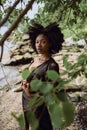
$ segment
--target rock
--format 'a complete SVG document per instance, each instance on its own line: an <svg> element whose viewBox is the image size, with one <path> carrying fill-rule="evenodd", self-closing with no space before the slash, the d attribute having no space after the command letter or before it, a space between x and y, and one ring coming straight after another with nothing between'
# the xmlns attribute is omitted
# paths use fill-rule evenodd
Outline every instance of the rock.
<svg viewBox="0 0 87 130"><path fill-rule="evenodd" d="M13 51L12 52L17 49L18 49L19 46L17 44L15 45L9 49L11 50L9 51Z"/></svg>
<svg viewBox="0 0 87 130"><path fill-rule="evenodd" d="M32 57L26 58L22 57L19 61L19 59L17 60L13 60L12 62L12 60L8 63L4 65L6 66L16 66L24 64L29 64L33 58Z"/></svg>
<svg viewBox="0 0 87 130"><path fill-rule="evenodd" d="M18 82L22 80L22 78L19 72L17 67L8 66L10 67L5 66L4 67L0 69L0 89L6 88L6 87L10 89L15 87L13 86Z"/></svg>
<svg viewBox="0 0 87 130"><path fill-rule="evenodd" d="M72 37L68 37L70 38L66 38L64 43L62 44L65 46L77 45L79 47L84 47L86 45L86 41L83 39L78 40L80 41L74 41Z"/></svg>
<svg viewBox="0 0 87 130"><path fill-rule="evenodd" d="M62 44L66 46L71 46L73 43L74 42L72 37L68 37L70 38L66 38L64 43Z"/></svg>
<svg viewBox="0 0 87 130"><path fill-rule="evenodd" d="M24 53L29 52L29 46L23 46L22 48L24 52Z"/></svg>
<svg viewBox="0 0 87 130"><path fill-rule="evenodd" d="M4 53L2 59L1 63L3 64L7 64L10 60L10 53Z"/></svg>
<svg viewBox="0 0 87 130"><path fill-rule="evenodd" d="M22 55L15 55L14 58L17 62L19 59L19 61L24 58Z"/></svg>
<svg viewBox="0 0 87 130"><path fill-rule="evenodd" d="M83 46L87 44L86 43L84 39L79 39L81 40L77 41L77 45L81 46L79 45Z"/></svg>
<svg viewBox="0 0 87 130"><path fill-rule="evenodd" d="M29 40L29 35L26 33L25 33L22 38L23 40L24 41Z"/></svg>
<svg viewBox="0 0 87 130"><path fill-rule="evenodd" d="M20 68L20 66L18 67L19 71L20 72L21 72L26 69L29 69L29 64L24 64L26 65L22 65Z"/></svg>
<svg viewBox="0 0 87 130"><path fill-rule="evenodd" d="M30 55L34 53L33 49L29 46L29 38L25 36L23 38L24 41L23 42L19 41L12 47L11 48L9 55L10 53L9 58L10 59L6 61L8 62L4 62L4 65L10 65L14 66L17 65L15 66L22 64L29 64L30 63L32 59L32 55Z"/></svg>

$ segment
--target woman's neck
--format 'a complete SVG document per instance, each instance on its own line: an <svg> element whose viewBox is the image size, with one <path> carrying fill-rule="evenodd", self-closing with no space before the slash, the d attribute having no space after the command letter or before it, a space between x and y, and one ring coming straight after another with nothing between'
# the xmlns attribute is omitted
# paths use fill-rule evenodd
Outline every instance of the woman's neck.
<svg viewBox="0 0 87 130"><path fill-rule="evenodd" d="M50 59L51 55L47 54L39 54L38 56L40 57L38 57L40 61L45 61Z"/></svg>
<svg viewBox="0 0 87 130"><path fill-rule="evenodd" d="M44 58L50 58L52 56L49 54L39 54L39 57Z"/></svg>

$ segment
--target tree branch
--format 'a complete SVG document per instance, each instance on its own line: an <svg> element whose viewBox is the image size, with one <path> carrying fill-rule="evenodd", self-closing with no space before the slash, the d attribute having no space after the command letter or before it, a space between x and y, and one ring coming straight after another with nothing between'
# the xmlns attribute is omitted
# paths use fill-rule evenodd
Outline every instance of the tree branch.
<svg viewBox="0 0 87 130"><path fill-rule="evenodd" d="M59 91L62 92L73 92L71 93L78 92L87 92L87 91L82 89L83 88L69 88L67 89Z"/></svg>
<svg viewBox="0 0 87 130"><path fill-rule="evenodd" d="M0 23L0 27L7 21L10 15L14 9L20 1L21 0L16 0L12 7L11 6L7 13L5 17L3 17L5 18L1 20Z"/></svg>
<svg viewBox="0 0 87 130"><path fill-rule="evenodd" d="M0 61L0 63L3 55L3 46L2 44L1 49Z"/></svg>
<svg viewBox="0 0 87 130"><path fill-rule="evenodd" d="M5 41L11 33L18 25L23 17L27 12L28 12L29 8L30 10L35 0L30 0L32 1L29 1L25 8L22 12L18 17L16 20L9 29L10 30L7 30L3 36L0 41L0 46L2 46L3 45ZM2 58L3 57L0 57L0 61Z"/></svg>

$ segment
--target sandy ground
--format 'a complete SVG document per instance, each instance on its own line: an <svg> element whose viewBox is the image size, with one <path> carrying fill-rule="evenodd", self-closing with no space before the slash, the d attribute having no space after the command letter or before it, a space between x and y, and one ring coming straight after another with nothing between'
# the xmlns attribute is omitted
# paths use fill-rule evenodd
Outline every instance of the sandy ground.
<svg viewBox="0 0 87 130"><path fill-rule="evenodd" d="M22 93L21 92L17 93L12 91L13 90L11 90L7 92L1 91L0 92L0 130L19 130L19 126L17 121L15 119L11 114L13 112L17 112L19 114L23 113L22 112L22 103L21 98L22 100L21 96L22 98Z"/></svg>
<svg viewBox="0 0 87 130"><path fill-rule="evenodd" d="M0 130L21 130L19 127L18 123L15 119L11 114L13 112L19 113L18 114L19 116L22 112L22 99L21 101L22 97L22 92L17 92L19 93L14 92L11 90L7 91L9 92L1 91L0 92ZM75 127L71 126L70 127L63 129L59 129L62 130L80 130Z"/></svg>

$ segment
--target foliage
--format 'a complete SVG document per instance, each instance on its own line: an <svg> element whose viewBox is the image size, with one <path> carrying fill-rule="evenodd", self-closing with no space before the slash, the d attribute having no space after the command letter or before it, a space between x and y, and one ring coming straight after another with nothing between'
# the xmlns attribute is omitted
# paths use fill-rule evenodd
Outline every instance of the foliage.
<svg viewBox="0 0 87 130"><path fill-rule="evenodd" d="M23 128L24 128L24 119L22 114L20 115L17 114L19 113L11 113L11 114L16 120L19 124L20 127Z"/></svg>
<svg viewBox="0 0 87 130"><path fill-rule="evenodd" d="M29 73L28 69L26 69L22 71L22 76L23 80L27 79L27 77L28 77L30 73Z"/></svg>
<svg viewBox="0 0 87 130"><path fill-rule="evenodd" d="M85 0L74 0L76 1L70 0L53 0L55 1L49 0L51 1L45 0L36 0L37 4L40 4L44 6L42 8L42 6L38 8L38 12L35 16L34 19L31 19L26 15L23 19L19 26L21 31L27 31L28 28L27 28L29 24L30 24L34 21L36 21L44 25L45 26L52 22L56 21L61 27L66 38L67 37L71 36L76 40L83 39L83 37L86 41L87 33L87 18L86 20L87 14L87 10L86 12L87 6L87 1ZM6 21L10 24L12 24L18 16L25 6L28 1L28 0L25 1L23 0L21 1L20 2L20 8L18 8L16 7L14 11L13 11L9 17L8 21ZM8 11L8 9L11 7L12 1L10 5L9 3L8 6L5 6L7 2L8 3L6 0L3 0L2 3L3 6L1 12L0 11L0 16L2 19L4 15L5 16ZM15 33L16 29L14 32ZM17 36L16 38L18 38Z"/></svg>
<svg viewBox="0 0 87 130"><path fill-rule="evenodd" d="M31 112L28 111L27 113L27 117L30 117L28 118L29 120L30 125L31 123L32 130L35 130L36 129L38 125L38 121L33 112L29 111ZM32 128L32 126L33 126L33 127Z"/></svg>
<svg viewBox="0 0 87 130"><path fill-rule="evenodd" d="M41 82L43 81L37 79L32 81L31 84L31 91L36 92L35 96L32 99L29 103L30 106L36 109L39 106L44 103L45 103L48 109L51 119L54 128L58 128L65 127L69 125L73 122L74 116L74 109L73 105L68 99L66 93L64 93L64 91L69 82L73 79L82 74L87 78L87 54L83 54L78 57L76 64L70 64L72 63L68 62L68 57L64 55L63 62L63 63L66 69L63 74L59 76L56 72L52 71L48 71L46 76L47 76L48 81L46 82ZM43 9L39 7L38 12L35 16L34 19L30 20L28 16L25 16L20 23L17 29L15 31L14 29L15 35L15 39L19 39L18 40L22 38L22 35L19 35L22 31L25 32L28 30L28 25L33 23L35 20L45 26L52 22L56 21L60 26L65 36L66 37L71 36L75 39L77 40L83 38L87 41L87 18L86 20L87 14L87 10L86 12L87 6L87 1L85 0L49 0L37 0L38 5L40 3L44 4ZM21 7L19 8L15 8L14 10L9 17L7 21L8 26L9 28L14 21L15 21L25 5L28 1L29 0L21 0ZM0 4L1 6L0 15L0 19L4 19L3 18L6 14L10 8L12 3L7 6L6 5L7 0L2 0ZM37 127L38 123L33 113L28 113L29 117L29 121L30 121L34 129ZM18 121L20 126L23 127L23 120L22 115L18 116L14 113L13 112L13 117ZM26 79L29 74L27 69L22 74L23 79ZM67 79L61 78L62 75L66 75L67 74L69 78ZM53 87L53 86L55 82L56 82L60 83L55 87ZM35 123L32 121L35 120Z"/></svg>
<svg viewBox="0 0 87 130"><path fill-rule="evenodd" d="M25 11L23 10L28 2L28 0L25 1L25 0L20 1L18 5L19 6L16 6L10 14L7 12L11 12L10 11L14 3L16 3L16 1L10 1L4 0L6 1L1 1L2 6L0 8L1 9L0 12L0 18L3 20L0 21L1 23L0 22L1 25L0 26L4 26L5 25L8 29L9 30L11 26L12 25L13 25L18 18L20 16L21 12ZM13 31L14 33L14 40L21 40L22 38L21 39L22 35L21 37L21 32L26 32L28 28L27 29L30 19L28 16L24 16L24 17L21 21L19 18L20 23L18 27ZM7 16L8 16L8 17L6 21L5 20L5 19ZM5 23L4 25L3 23L5 21ZM19 36L18 34L19 32ZM9 14L9 17L8 15ZM4 38L4 35L3 36Z"/></svg>
<svg viewBox="0 0 87 130"><path fill-rule="evenodd" d="M63 79L61 79L57 73L58 72L52 71L54 70L50 70L48 71L47 72L46 76L48 80L45 82L40 81L42 80L36 79L30 82L31 89L31 93L32 92L36 93L34 97L32 97L31 101L30 99L29 105L34 111L36 110L38 106L42 105L44 102L47 107L51 118L52 123L54 128L58 128L65 127L69 125L73 122L74 118L74 107L72 103L67 99L67 97L66 93L62 92L59 91L64 90L65 83L66 85L67 83L67 79L64 83ZM53 87L55 82L59 82L59 84L55 87ZM34 120L33 118L36 118L32 116L32 120ZM26 74L22 75L25 76L25 75ZM26 73L27 75L27 70ZM68 110L68 115L67 113Z"/></svg>
<svg viewBox="0 0 87 130"><path fill-rule="evenodd" d="M60 128L64 128L68 126L73 122L74 118L74 106L72 102L68 99L68 96L66 92L69 88L68 89L68 85L72 80L73 79L77 78L77 76L83 74L87 79L87 54L83 53L77 58L77 62L73 64L68 61L68 56L64 56L63 59L63 63L66 69L64 72L59 75L58 74L58 73L52 70L47 71L46 76L47 80L46 82L42 82L42 81L38 79L34 79L30 84L31 88L31 92L34 92L35 94L29 102L29 106L34 109L32 110L34 111L36 110L38 106L42 105L44 102L47 107L51 118L52 124L55 129ZM30 112L31 116L28 116L31 121L32 126L34 126L33 129L35 130L38 124L38 122L35 118L34 113L32 113ZM27 78L29 74L28 70L24 70L22 74L23 79L25 79ZM75 89L79 87L75 85L73 85L73 88L71 85L70 89L75 88ZM68 75L68 78L61 77L65 75ZM32 124L32 120L35 120L36 123L34 124ZM56 87L54 87L55 82L56 83L58 83ZM83 98L86 98L85 94L84 96L83 94ZM87 85L86 83L86 87L87 89Z"/></svg>
<svg viewBox="0 0 87 130"><path fill-rule="evenodd" d="M36 118L35 117L33 112L27 112L27 116L30 118L28 118L31 125L32 126L33 126L32 130L36 130L34 129L38 126L38 122ZM18 123L20 127L20 128L24 128L25 124L24 126L24 118L22 114L18 115L18 113L14 112L10 114L13 116L11 117L14 117Z"/></svg>
<svg viewBox="0 0 87 130"><path fill-rule="evenodd" d="M72 65L69 61L68 63L68 57L66 56L63 57L63 61L65 68L66 66L66 71L70 77L71 75L72 78L76 78L77 76L83 74L87 79L87 54L84 53L82 54L79 56L78 55L77 62L76 63Z"/></svg>
<svg viewBox="0 0 87 130"><path fill-rule="evenodd" d="M52 22L56 21L61 27L64 33L65 37L69 37L71 34L74 38L75 39L80 39L84 38L86 41L87 29L87 24L86 26L87 18L86 20L87 14L87 10L86 12L87 5L87 1L83 0L77 1L79 0L73 1L74 0L69 1L69 0L64 1L60 0L56 1L58 0L50 1L51 2L43 0L44 6L44 8L40 8L37 15L36 16L34 20L37 19L35 20L43 24L44 25L46 25L50 23L51 22Z"/></svg>

